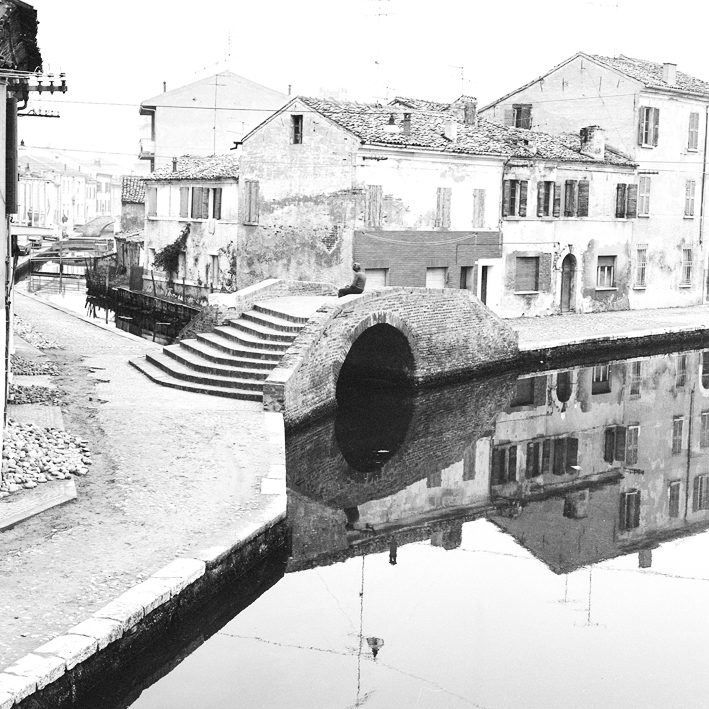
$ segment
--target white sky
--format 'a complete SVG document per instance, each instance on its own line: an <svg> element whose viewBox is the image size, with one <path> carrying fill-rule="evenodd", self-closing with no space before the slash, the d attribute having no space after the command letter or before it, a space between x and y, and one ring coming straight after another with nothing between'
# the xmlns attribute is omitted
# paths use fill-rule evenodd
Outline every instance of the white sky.
<svg viewBox="0 0 709 709"><path fill-rule="evenodd" d="M123 0L109 3L96 0L30 0L37 10L40 23L38 37L46 71L66 71L69 89L66 95L40 101L35 93L30 107L60 110L61 119L20 118L20 135L28 145L123 153L123 161L131 162L137 151L140 124L138 103L161 92L163 80L171 90L228 67L237 74L285 93L290 83L294 94L315 95L322 89L347 88L349 99L366 101L400 95L451 101L461 94L461 65L464 69L465 93L477 96L481 106L541 74L578 51L609 55L624 54L660 62L675 61L681 71L709 80L709 59L702 31L709 13L704 2L681 0L660 3L655 0L534 0L480 1L470 0L265 0L245 2L218 0ZM97 101L129 104L124 106L96 105Z"/></svg>

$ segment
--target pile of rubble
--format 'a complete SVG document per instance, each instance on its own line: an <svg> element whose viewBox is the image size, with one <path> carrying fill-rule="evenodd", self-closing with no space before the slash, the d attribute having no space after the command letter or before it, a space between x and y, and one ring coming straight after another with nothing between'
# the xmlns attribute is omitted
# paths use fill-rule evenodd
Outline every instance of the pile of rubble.
<svg viewBox="0 0 709 709"><path fill-rule="evenodd" d="M9 389L8 403L15 404L33 404L37 403L47 405L63 406L65 403L62 393L55 388L37 385L22 385L10 384Z"/></svg>
<svg viewBox="0 0 709 709"><path fill-rule="evenodd" d="M16 335L23 338L26 342L40 349L62 349L62 346L56 342L45 337L34 329L32 325L27 321L19 316L15 315L14 318L13 328Z"/></svg>
<svg viewBox="0 0 709 709"><path fill-rule="evenodd" d="M73 475L86 475L92 462L88 446L88 442L66 432L55 428L43 428L31 423L20 424L10 418L5 429L2 451L2 468L0 474L0 497L5 497L14 492L35 487L39 484L51 481L69 478Z"/></svg>
<svg viewBox="0 0 709 709"><path fill-rule="evenodd" d="M14 374L20 376L39 376L43 375L60 376L60 371L55 363L48 361L31 360L17 355L12 355L11 360L11 369Z"/></svg>

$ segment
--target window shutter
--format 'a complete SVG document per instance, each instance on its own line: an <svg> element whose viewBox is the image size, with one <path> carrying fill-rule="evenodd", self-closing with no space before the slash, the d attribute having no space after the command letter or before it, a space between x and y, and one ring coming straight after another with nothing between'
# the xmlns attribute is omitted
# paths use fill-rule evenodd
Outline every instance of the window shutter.
<svg viewBox="0 0 709 709"><path fill-rule="evenodd" d="M632 498L634 504L633 509L633 514L632 527L635 528L639 527L640 521L640 509L641 493L638 489L634 494Z"/></svg>
<svg viewBox="0 0 709 709"><path fill-rule="evenodd" d="M577 217L587 217L589 213L589 202L590 184L588 180L583 180L578 182L578 198Z"/></svg>
<svg viewBox="0 0 709 709"><path fill-rule="evenodd" d="M542 447L542 474L550 474L551 449L551 439L544 439Z"/></svg>
<svg viewBox="0 0 709 709"><path fill-rule="evenodd" d="M537 217L544 217L544 205L545 187L546 183L543 181L537 181Z"/></svg>
<svg viewBox="0 0 709 709"><path fill-rule="evenodd" d="M554 475L563 475L566 471L565 467L566 449L566 439L562 438L554 439L553 458L553 467L552 471Z"/></svg>
<svg viewBox="0 0 709 709"><path fill-rule="evenodd" d="M201 213L202 195L203 187L193 187L192 190L191 218L196 219L201 218Z"/></svg>
<svg viewBox="0 0 709 709"><path fill-rule="evenodd" d="M693 492L692 507L693 511L698 511L699 507L700 479L699 476L695 476L693 483Z"/></svg>
<svg viewBox="0 0 709 709"><path fill-rule="evenodd" d="M615 217L618 218L625 218L626 198L626 185L619 182L616 186L616 194Z"/></svg>
<svg viewBox="0 0 709 709"><path fill-rule="evenodd" d="M623 462L625 461L626 437L626 428L621 426L616 426L616 433L615 460Z"/></svg>
<svg viewBox="0 0 709 709"><path fill-rule="evenodd" d="M658 146L659 130L659 108L652 108L652 146Z"/></svg>
<svg viewBox="0 0 709 709"><path fill-rule="evenodd" d="M157 212L157 187L149 187L147 191L147 212L148 216L155 216Z"/></svg>
<svg viewBox="0 0 709 709"><path fill-rule="evenodd" d="M685 210L684 212L685 216L691 216L692 214L690 206L690 189L692 182L690 181L686 181L685 194Z"/></svg>
<svg viewBox="0 0 709 709"><path fill-rule="evenodd" d="M473 226L480 228L485 226L485 189L475 189L473 193Z"/></svg>
<svg viewBox="0 0 709 709"><path fill-rule="evenodd" d="M180 187L180 198L179 217L189 217L189 187Z"/></svg>
<svg viewBox="0 0 709 709"><path fill-rule="evenodd" d="M520 217L526 217L527 213L528 181L519 181L520 188L519 195L519 206L518 213Z"/></svg>
<svg viewBox="0 0 709 709"><path fill-rule="evenodd" d="M517 461L517 445L509 447L508 472L508 481L516 481L517 477L516 475Z"/></svg>
<svg viewBox="0 0 709 709"><path fill-rule="evenodd" d="M221 219L222 192L222 188L216 188L212 191L214 192L213 211L213 215L214 219Z"/></svg>
<svg viewBox="0 0 709 709"><path fill-rule="evenodd" d="M567 453L566 460L568 473L574 473L577 472L570 468L578 464L578 439L571 437L567 439Z"/></svg>
<svg viewBox="0 0 709 709"><path fill-rule="evenodd" d="M503 122L505 126L513 126L514 122L514 109L510 106L506 106L508 107L504 107Z"/></svg>
<svg viewBox="0 0 709 709"><path fill-rule="evenodd" d="M629 218L635 218L637 215L638 187L637 185L632 184L627 186L627 207L626 216Z"/></svg>
<svg viewBox="0 0 709 709"><path fill-rule="evenodd" d="M639 110L638 131L638 144L643 146L644 142L644 132L645 118L647 111L647 107L641 106Z"/></svg>
<svg viewBox="0 0 709 709"><path fill-rule="evenodd" d="M520 127L526 129L531 129L532 125L531 120L531 105L522 105L520 108L521 117L520 122Z"/></svg>
<svg viewBox="0 0 709 709"><path fill-rule="evenodd" d="M610 464L612 464L614 460L615 448L615 427L610 427L605 430L604 457L604 461Z"/></svg>
<svg viewBox="0 0 709 709"><path fill-rule="evenodd" d="M504 180L503 185L503 217L510 215L510 207L511 185L512 180Z"/></svg>
<svg viewBox="0 0 709 709"><path fill-rule="evenodd" d="M209 219L209 195L210 189L205 187L206 188L202 188L201 219Z"/></svg>
<svg viewBox="0 0 709 709"><path fill-rule="evenodd" d="M553 213L553 216L558 218L561 214L561 203L562 187L562 183L556 182L554 185Z"/></svg>
<svg viewBox="0 0 709 709"><path fill-rule="evenodd" d="M564 216L570 217L575 216L575 189L576 181L572 180L566 180L565 187Z"/></svg>

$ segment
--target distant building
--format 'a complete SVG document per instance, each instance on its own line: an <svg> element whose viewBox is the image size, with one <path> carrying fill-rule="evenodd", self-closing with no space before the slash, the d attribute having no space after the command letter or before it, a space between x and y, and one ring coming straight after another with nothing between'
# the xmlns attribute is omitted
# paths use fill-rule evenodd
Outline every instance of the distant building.
<svg viewBox="0 0 709 709"><path fill-rule="evenodd" d="M140 114L149 118L146 134L141 140L139 158L151 161L151 170L171 166L172 158L187 154L205 156L225 153L250 130L272 112L281 107L288 99L287 95L261 85L228 71L225 71L179 88L164 92L141 103Z"/></svg>
<svg viewBox="0 0 709 709"><path fill-rule="evenodd" d="M141 177L131 176L123 176L122 181L121 206L121 217L120 228L121 232L130 233L144 229L145 213L145 185L144 181Z"/></svg>

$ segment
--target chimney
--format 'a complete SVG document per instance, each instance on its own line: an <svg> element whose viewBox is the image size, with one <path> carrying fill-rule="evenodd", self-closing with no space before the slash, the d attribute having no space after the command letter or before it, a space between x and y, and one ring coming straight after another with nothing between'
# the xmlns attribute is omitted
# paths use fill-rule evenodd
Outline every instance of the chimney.
<svg viewBox="0 0 709 709"><path fill-rule="evenodd" d="M163 92L166 92L166 83L167 82L163 81Z"/></svg>
<svg viewBox="0 0 709 709"><path fill-rule="evenodd" d="M178 159L177 157L173 157L172 160L172 170L173 172L177 172L178 163Z"/></svg>
<svg viewBox="0 0 709 709"><path fill-rule="evenodd" d="M402 131L404 135L410 135L411 129L411 113L403 113Z"/></svg>
<svg viewBox="0 0 709 709"><path fill-rule="evenodd" d="M292 87L290 83L288 86L288 96L292 95L291 94L291 91Z"/></svg>
<svg viewBox="0 0 709 709"><path fill-rule="evenodd" d="M456 121L451 118L446 118L444 125L444 136L452 142L456 142L457 138L457 129L458 125Z"/></svg>
<svg viewBox="0 0 709 709"><path fill-rule="evenodd" d="M599 161L603 160L605 156L605 133L603 129L598 126L590 126L581 128L580 133L581 144L580 149L581 154Z"/></svg>
<svg viewBox="0 0 709 709"><path fill-rule="evenodd" d="M676 74L677 64L665 62L663 65L662 78L665 83L670 86L675 86L676 82Z"/></svg>
<svg viewBox="0 0 709 709"><path fill-rule="evenodd" d="M464 124L472 127L477 128L478 123L477 104L477 100L473 98L466 98L463 105L464 111Z"/></svg>

